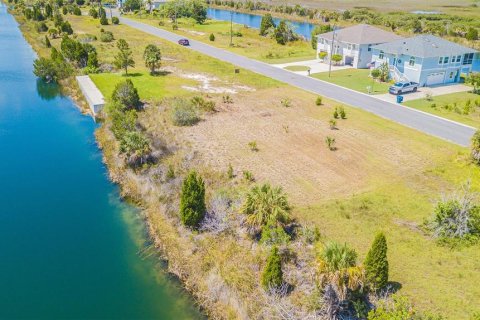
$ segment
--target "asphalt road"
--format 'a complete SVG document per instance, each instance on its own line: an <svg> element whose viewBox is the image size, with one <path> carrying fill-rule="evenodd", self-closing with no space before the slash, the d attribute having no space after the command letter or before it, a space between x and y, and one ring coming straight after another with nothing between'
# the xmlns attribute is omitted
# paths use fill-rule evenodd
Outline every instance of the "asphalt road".
<svg viewBox="0 0 480 320"><path fill-rule="evenodd" d="M471 127L426 113L415 110L404 106L382 101L374 97L313 78L297 74L224 50L209 45L195 40L191 40L188 48L230 63L237 66L317 94L367 111L382 117L440 138L464 146L468 146L475 129ZM175 43L183 37L168 31L126 18L120 17L121 23Z"/></svg>

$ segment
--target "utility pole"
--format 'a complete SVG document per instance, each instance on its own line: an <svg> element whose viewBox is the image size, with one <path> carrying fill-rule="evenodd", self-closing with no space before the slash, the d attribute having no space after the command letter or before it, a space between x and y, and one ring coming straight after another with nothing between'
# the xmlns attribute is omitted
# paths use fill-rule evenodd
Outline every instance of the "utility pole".
<svg viewBox="0 0 480 320"><path fill-rule="evenodd" d="M336 27L334 24L333 28L332 41L330 50L329 65L329 70L328 77L332 76L331 75L332 59L334 45L336 32Z"/></svg>
<svg viewBox="0 0 480 320"><path fill-rule="evenodd" d="M234 46L233 45L233 11L230 11L231 18L230 33L230 47Z"/></svg>

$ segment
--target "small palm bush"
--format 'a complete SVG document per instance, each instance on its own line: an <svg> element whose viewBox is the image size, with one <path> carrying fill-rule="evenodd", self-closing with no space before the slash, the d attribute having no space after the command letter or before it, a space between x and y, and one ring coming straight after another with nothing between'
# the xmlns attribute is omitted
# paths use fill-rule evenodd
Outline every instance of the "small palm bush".
<svg viewBox="0 0 480 320"><path fill-rule="evenodd" d="M329 150L333 151L336 150L335 144L336 142L335 138L328 136L325 138L325 142Z"/></svg>
<svg viewBox="0 0 480 320"><path fill-rule="evenodd" d="M268 223L286 223L290 220L290 216L289 216L291 208L288 202L286 194L282 191L281 187L273 187L269 184L255 185L247 194L242 207L241 208L241 212L247 216L246 222L250 227L257 228L261 228Z"/></svg>
<svg viewBox="0 0 480 320"><path fill-rule="evenodd" d="M316 98L316 102L315 102L317 106L323 105L322 104L322 98L323 97L319 96Z"/></svg>

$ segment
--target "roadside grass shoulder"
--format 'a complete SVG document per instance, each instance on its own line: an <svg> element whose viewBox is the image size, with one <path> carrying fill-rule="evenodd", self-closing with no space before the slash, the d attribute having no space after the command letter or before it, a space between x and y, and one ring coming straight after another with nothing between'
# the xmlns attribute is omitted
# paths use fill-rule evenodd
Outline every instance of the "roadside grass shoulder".
<svg viewBox="0 0 480 320"><path fill-rule="evenodd" d="M368 93L368 86L373 88L372 94L382 94L387 93L390 83L384 83L376 81L374 82L372 78L369 75L370 70L366 69L358 69L350 68L348 69L337 70L331 72L331 76L329 78L328 72L324 72L312 74L311 76L320 80L333 83L350 89L364 93Z"/></svg>
<svg viewBox="0 0 480 320"><path fill-rule="evenodd" d="M475 127L480 127L480 95L469 92L462 92L458 93L455 93L437 96L435 96L428 100L426 98L408 101L404 102L405 105L422 111Z"/></svg>

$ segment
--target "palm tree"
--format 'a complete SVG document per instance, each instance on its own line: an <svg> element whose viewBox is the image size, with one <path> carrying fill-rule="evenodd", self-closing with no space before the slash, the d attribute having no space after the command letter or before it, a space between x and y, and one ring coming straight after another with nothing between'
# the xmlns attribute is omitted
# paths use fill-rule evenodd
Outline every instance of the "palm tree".
<svg viewBox="0 0 480 320"><path fill-rule="evenodd" d="M287 223L290 219L289 214L291 209L286 196L283 192L281 187L273 187L269 184L264 184L260 186L256 184L247 194L243 205L241 209L242 213L247 215L247 224L254 228L260 228L268 223L278 224L279 223Z"/></svg>
<svg viewBox="0 0 480 320"><path fill-rule="evenodd" d="M349 290L354 291L363 288L365 281L365 272L363 266L356 266L357 254L354 249L349 248L346 244L340 244L336 242L329 242L324 247L319 257L318 267L319 275L319 282L322 288L326 288L329 285L334 288L338 296L342 300L346 300Z"/></svg>

